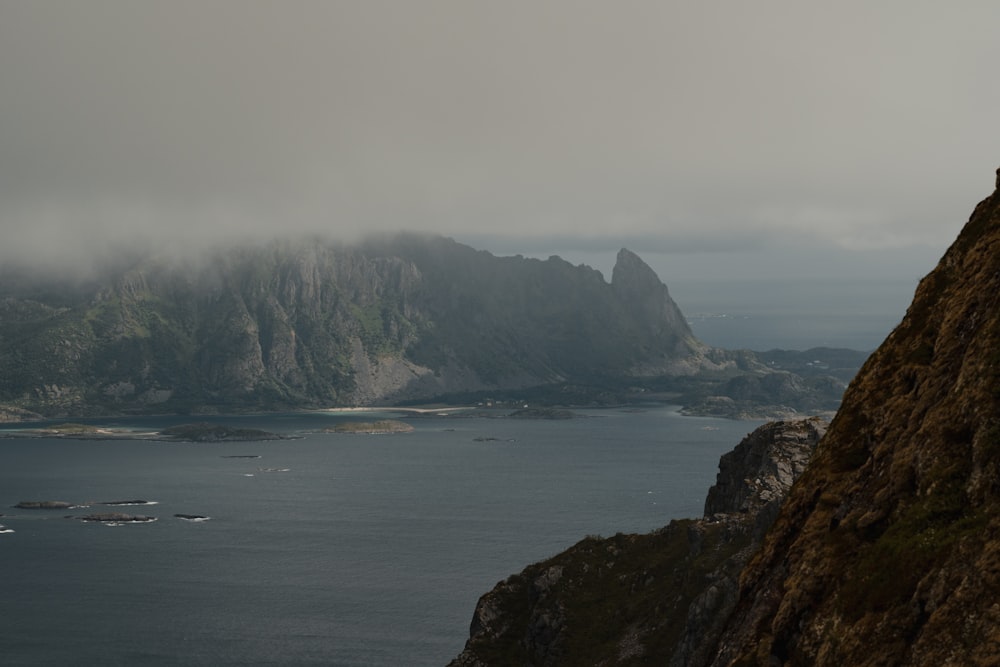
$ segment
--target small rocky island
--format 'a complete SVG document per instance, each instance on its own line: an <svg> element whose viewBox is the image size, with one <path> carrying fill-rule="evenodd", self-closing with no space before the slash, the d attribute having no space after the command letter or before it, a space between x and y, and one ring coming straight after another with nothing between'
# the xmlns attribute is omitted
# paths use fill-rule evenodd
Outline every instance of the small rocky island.
<svg viewBox="0 0 1000 667"><path fill-rule="evenodd" d="M380 420L373 422L345 422L338 424L331 428L324 429L324 432L331 433L366 434L381 434L404 433L412 432L414 428L413 426L404 422L396 420Z"/></svg>
<svg viewBox="0 0 1000 667"><path fill-rule="evenodd" d="M288 439L286 436L258 429L242 428L235 428L219 424L201 423L193 423L174 426L164 429L159 433L160 439L166 439L179 441L196 442L261 441Z"/></svg>
<svg viewBox="0 0 1000 667"><path fill-rule="evenodd" d="M151 505L159 504L157 503L159 502L142 499L134 499L130 500L117 500L100 502L98 504L106 506L128 506Z"/></svg>
<svg viewBox="0 0 1000 667"><path fill-rule="evenodd" d="M138 515L133 515L114 512L116 513L104 513L92 514L76 517L72 517L84 522L90 522L114 524L123 523L149 523L157 520L157 517Z"/></svg>
<svg viewBox="0 0 1000 667"><path fill-rule="evenodd" d="M63 501L58 501L49 500L45 501L19 501L14 507L18 509L24 509L33 510L37 509L48 510L63 510L76 508L80 506L75 504Z"/></svg>
<svg viewBox="0 0 1000 667"><path fill-rule="evenodd" d="M228 442L233 441L246 442L290 439L292 437L258 429L233 427L219 424L203 423L182 424L166 428L160 431L153 430L139 431L127 428L75 423L66 423L29 429L19 430L11 435L5 434L1 437L36 438L62 438L88 440L149 440L191 442Z"/></svg>
<svg viewBox="0 0 1000 667"><path fill-rule="evenodd" d="M550 407L542 407L538 408L526 408L520 409L506 415L507 418L516 419L534 419L555 420L570 419L580 416L570 410Z"/></svg>

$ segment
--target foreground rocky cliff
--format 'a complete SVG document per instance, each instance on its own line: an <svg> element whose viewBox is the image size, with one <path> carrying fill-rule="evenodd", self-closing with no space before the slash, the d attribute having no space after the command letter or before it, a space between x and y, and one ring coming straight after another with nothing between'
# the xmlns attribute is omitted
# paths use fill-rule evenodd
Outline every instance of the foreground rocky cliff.
<svg viewBox="0 0 1000 667"><path fill-rule="evenodd" d="M921 282L905 318L861 370L807 471L793 488L762 549L741 576L740 604L720 646L717 665L995 665L1000 659L1000 192L979 203L966 226L932 273Z"/></svg>
<svg viewBox="0 0 1000 667"><path fill-rule="evenodd" d="M808 461L827 424L815 419L767 424L754 431L720 461L717 483L709 492L704 518L674 521L661 530L645 535L618 535L606 539L590 537L549 560L534 565L498 584L476 607L466 648L450 667L474 667L508 665L704 665L714 654L715 642L737 600L737 576L775 516L785 494Z"/></svg>

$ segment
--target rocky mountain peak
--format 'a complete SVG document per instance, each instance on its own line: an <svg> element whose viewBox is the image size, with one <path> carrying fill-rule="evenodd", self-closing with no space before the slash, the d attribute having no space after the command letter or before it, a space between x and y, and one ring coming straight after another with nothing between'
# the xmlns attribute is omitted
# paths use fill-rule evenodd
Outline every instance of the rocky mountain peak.
<svg viewBox="0 0 1000 667"><path fill-rule="evenodd" d="M644 314L644 319L652 328L651 333L661 338L664 348L670 350L672 354L690 351L698 347L697 343L680 309L670 296L667 286L661 281L653 269L634 253L623 247L619 252L613 269L611 285L618 298L635 310Z"/></svg>
<svg viewBox="0 0 1000 667"><path fill-rule="evenodd" d="M655 271L636 254L625 248L621 248L617 254L612 273L612 284L618 288L624 290L640 288L645 289L657 289L663 286Z"/></svg>

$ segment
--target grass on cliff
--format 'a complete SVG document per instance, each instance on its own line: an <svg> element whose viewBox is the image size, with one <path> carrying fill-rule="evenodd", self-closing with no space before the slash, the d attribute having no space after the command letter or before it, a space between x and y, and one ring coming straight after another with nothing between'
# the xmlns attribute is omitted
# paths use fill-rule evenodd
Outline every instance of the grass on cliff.
<svg viewBox="0 0 1000 667"><path fill-rule="evenodd" d="M969 539L977 539L989 522L988 512L971 508L965 489L966 476L959 470L948 471L924 494L908 505L899 507L886 528L876 539L858 550L857 575L844 581L839 596L841 611L852 620L857 620L868 612L880 613L909 602L922 579L945 562L960 542Z"/></svg>
<svg viewBox="0 0 1000 667"><path fill-rule="evenodd" d="M692 520L678 520L663 530L647 535L621 534L605 539L590 536L563 553L509 578L497 596L506 627L502 635L473 646L477 657L486 664L549 664L540 656L529 652L529 646L545 643L546 637L527 637L525 633L539 632L539 618L550 624L565 612L562 625L556 624L560 637L548 646L548 658L556 658L552 664L608 664L623 665L662 664L669 657L683 633L690 604L704 589L705 578L747 545L749 537L735 538L722 524L703 524L700 531ZM637 643L643 650L630 655L620 640L634 632ZM553 583L545 583L549 572L560 572Z"/></svg>

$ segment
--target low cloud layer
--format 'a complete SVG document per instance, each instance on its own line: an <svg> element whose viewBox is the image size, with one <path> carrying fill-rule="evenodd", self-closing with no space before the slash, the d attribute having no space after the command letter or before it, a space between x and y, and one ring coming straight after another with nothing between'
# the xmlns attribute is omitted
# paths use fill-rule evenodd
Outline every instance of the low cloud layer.
<svg viewBox="0 0 1000 667"><path fill-rule="evenodd" d="M851 249L945 248L977 201L991 191L1000 147L994 124L1000 89L992 83L1000 45L992 31L1000 21L1000 6L986 1L947 6L928 3L668 3L579 1L472 3L456 0L356 2L173 1L0 2L0 261L76 256L139 239L188 245L318 231L349 238L374 230L421 230L494 244L486 249L529 254L553 246L597 252L641 241L637 250L670 253L751 251L779 241Z"/></svg>

